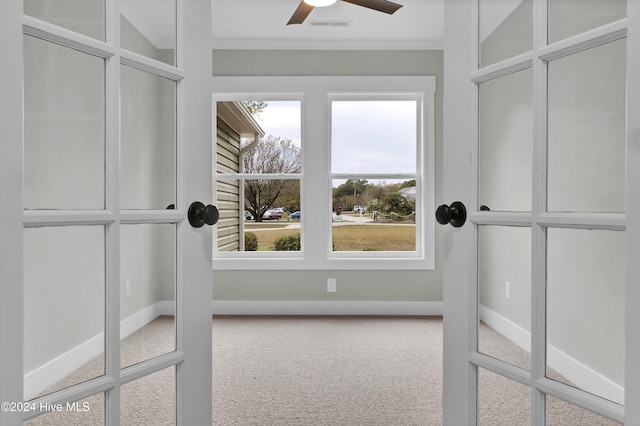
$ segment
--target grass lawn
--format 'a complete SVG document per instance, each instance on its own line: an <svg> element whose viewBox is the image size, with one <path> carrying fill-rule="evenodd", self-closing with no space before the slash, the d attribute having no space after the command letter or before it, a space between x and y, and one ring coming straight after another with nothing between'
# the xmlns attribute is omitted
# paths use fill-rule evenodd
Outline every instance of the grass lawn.
<svg viewBox="0 0 640 426"><path fill-rule="evenodd" d="M263 223L259 223L245 224L244 227L247 230L258 230L266 228L283 228L289 225L286 223L281 223L261 222Z"/></svg>
<svg viewBox="0 0 640 426"><path fill-rule="evenodd" d="M343 225L333 227L333 238L335 250L340 251L415 251L416 247L415 238L415 226L377 225ZM253 229L258 239L258 251L271 251L275 240L281 236L294 234L300 231L296 229L283 229L259 230L261 226L259 225L251 228L245 227L245 229Z"/></svg>
<svg viewBox="0 0 640 426"><path fill-rule="evenodd" d="M416 251L416 226L380 225L345 225L333 227L333 242L336 251Z"/></svg>

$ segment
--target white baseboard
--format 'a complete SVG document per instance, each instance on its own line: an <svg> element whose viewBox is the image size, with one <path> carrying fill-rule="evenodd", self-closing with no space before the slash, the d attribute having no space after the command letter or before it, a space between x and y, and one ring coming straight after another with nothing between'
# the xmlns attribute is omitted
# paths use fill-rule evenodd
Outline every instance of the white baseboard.
<svg viewBox="0 0 640 426"><path fill-rule="evenodd" d="M26 374L24 380L24 387L25 399L29 400L68 375L87 362L104 352L104 332L95 336ZM121 322L121 340L162 315L174 315L175 309L175 301L160 301L139 311Z"/></svg>
<svg viewBox="0 0 640 426"><path fill-rule="evenodd" d="M381 301L213 301L213 315L220 315L398 315L421 316L442 316L442 302Z"/></svg>
<svg viewBox="0 0 640 426"><path fill-rule="evenodd" d="M624 404L624 387L623 387L562 351L549 344L547 351L547 361L549 366L581 389L600 396L620 404ZM497 313L484 306L479 307L480 320L528 352L530 352L531 338L530 332Z"/></svg>

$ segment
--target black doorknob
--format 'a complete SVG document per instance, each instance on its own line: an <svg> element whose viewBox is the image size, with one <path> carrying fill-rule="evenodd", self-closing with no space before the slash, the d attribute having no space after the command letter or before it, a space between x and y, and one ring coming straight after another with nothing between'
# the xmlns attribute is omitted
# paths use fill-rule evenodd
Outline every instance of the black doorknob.
<svg viewBox="0 0 640 426"><path fill-rule="evenodd" d="M219 211L215 206L211 205L205 206L202 202L196 201L191 204L188 211L188 215L189 223L195 228L200 228L205 224L209 225L213 225L217 223L219 218Z"/></svg>
<svg viewBox="0 0 640 426"><path fill-rule="evenodd" d="M463 203L458 201L454 201L450 206L443 204L438 207L436 211L436 219L439 224L445 225L450 223L454 227L459 227L463 226L466 221L466 209Z"/></svg>

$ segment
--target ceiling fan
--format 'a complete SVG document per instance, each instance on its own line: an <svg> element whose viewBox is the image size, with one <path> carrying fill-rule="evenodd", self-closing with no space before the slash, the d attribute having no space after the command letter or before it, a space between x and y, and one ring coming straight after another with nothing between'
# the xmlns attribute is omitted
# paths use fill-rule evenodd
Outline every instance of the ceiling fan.
<svg viewBox="0 0 640 426"><path fill-rule="evenodd" d="M328 6L333 4L338 0L302 0L300 4L292 16L287 25L296 24L302 24L314 8L317 7ZM340 0L353 4L389 14L395 13L402 5L386 0Z"/></svg>

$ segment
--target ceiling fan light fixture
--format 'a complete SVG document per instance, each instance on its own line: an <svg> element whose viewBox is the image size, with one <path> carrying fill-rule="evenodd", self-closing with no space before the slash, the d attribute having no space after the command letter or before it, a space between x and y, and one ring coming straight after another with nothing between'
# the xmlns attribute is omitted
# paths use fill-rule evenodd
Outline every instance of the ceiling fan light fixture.
<svg viewBox="0 0 640 426"><path fill-rule="evenodd" d="M304 0L305 3L311 6L318 7L322 7L329 6L335 3L336 3L337 0Z"/></svg>

